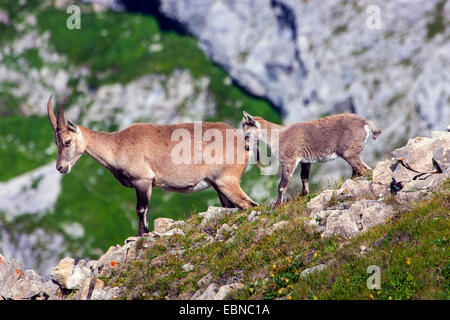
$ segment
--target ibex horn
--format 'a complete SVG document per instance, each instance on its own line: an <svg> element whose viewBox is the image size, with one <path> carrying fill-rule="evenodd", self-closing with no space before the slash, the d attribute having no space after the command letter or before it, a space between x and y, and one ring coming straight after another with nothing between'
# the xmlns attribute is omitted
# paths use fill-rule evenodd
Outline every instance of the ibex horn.
<svg viewBox="0 0 450 320"><path fill-rule="evenodd" d="M64 107L68 100L69 96L69 94L66 94L66 96L60 106L58 112L57 123L57 127L61 130L65 129L66 127L66 125L64 115Z"/></svg>
<svg viewBox="0 0 450 320"><path fill-rule="evenodd" d="M52 103L52 96L53 96L52 94L49 98L47 105L47 110L49 119L52 126L55 131L57 127L57 121L53 110Z"/></svg>

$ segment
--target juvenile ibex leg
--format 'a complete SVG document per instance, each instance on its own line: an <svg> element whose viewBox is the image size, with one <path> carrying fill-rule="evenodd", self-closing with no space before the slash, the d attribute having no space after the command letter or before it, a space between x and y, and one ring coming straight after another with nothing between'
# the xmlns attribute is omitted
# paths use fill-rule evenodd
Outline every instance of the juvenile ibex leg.
<svg viewBox="0 0 450 320"><path fill-rule="evenodd" d="M282 173L281 180L278 187L278 197L276 202L275 205L276 206L282 203L284 199L284 195L288 187L290 180L295 169L295 164L287 164L282 166Z"/></svg>
<svg viewBox="0 0 450 320"><path fill-rule="evenodd" d="M352 178L354 178L362 175L370 169L363 161L360 156L361 155L355 155L351 156L343 157L349 164L352 168Z"/></svg>
<svg viewBox="0 0 450 320"><path fill-rule="evenodd" d="M301 178L303 186L301 194L303 196L309 193L308 178L309 180L310 171L311 167L311 163L302 163L301 166Z"/></svg>
<svg viewBox="0 0 450 320"><path fill-rule="evenodd" d="M149 233L148 224L148 209L152 191L152 181L140 181L135 184L135 188L137 197L137 202L136 211L139 218L139 227L138 231L137 236L140 236L145 233Z"/></svg>

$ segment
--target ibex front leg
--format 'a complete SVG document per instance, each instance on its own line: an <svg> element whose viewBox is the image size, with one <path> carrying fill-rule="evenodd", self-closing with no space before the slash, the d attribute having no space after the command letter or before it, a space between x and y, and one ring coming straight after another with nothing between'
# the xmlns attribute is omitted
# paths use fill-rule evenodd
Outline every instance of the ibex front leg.
<svg viewBox="0 0 450 320"><path fill-rule="evenodd" d="M135 183L135 187L137 198L137 202L136 211L139 218L139 228L137 236L140 236L145 233L149 233L148 224L148 209L152 191L152 180L142 180Z"/></svg>
<svg viewBox="0 0 450 320"><path fill-rule="evenodd" d="M296 163L294 162L285 162L287 163L282 163L282 171L281 180L278 187L278 197L276 202L275 206L281 205L284 200L284 195L287 190L292 175L296 168Z"/></svg>

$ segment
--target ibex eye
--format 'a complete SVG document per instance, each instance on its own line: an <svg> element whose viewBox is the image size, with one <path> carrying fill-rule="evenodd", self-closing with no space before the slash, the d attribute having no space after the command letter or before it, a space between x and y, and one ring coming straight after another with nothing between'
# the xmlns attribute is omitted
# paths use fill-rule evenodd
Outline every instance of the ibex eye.
<svg viewBox="0 0 450 320"><path fill-rule="evenodd" d="M68 139L70 140L66 140L65 142L65 146L67 147L71 145L72 141L73 140Z"/></svg>

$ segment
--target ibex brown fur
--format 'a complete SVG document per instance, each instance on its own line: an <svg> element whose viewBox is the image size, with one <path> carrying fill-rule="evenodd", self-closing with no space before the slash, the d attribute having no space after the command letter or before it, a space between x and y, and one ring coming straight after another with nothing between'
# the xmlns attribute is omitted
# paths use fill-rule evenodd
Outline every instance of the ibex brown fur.
<svg viewBox="0 0 450 320"><path fill-rule="evenodd" d="M233 130L236 135L231 143L235 146L230 149L228 144L224 143L223 156L227 158L227 153L231 152L231 159L237 159L237 153L244 154L244 162L218 163L209 164L202 161L198 163L188 163L174 164L171 158L171 152L178 142L172 140L172 133L177 129L181 129L190 134L192 150L198 150L194 145L194 123L167 125L143 124L134 124L122 131L113 133L97 132L75 124L69 120L67 126L64 117L64 101L60 107L56 118L54 114L50 97L47 104L48 115L55 134L55 142L58 147L58 156L56 167L61 173L69 173L82 154L86 153L105 167L126 187L132 187L136 190L137 200L136 212L139 218L139 226L138 235L148 232L148 208L153 186L164 190L185 193L190 193L200 191L212 186L217 191L222 205L226 207L237 207L243 209L256 205L241 189L240 182L242 175L248 164L248 153L245 149L244 137L235 129L223 123L201 123L203 133L208 129L216 129L226 138L226 130ZM208 143L202 140L199 147L201 152L205 150Z"/></svg>
<svg viewBox="0 0 450 320"><path fill-rule="evenodd" d="M244 112L244 118L242 124L244 132L253 141L262 139L271 147L272 153L278 154L282 172L281 180L278 187L278 198L276 204L281 203L292 175L299 163L301 163L301 178L303 186L302 195L306 195L309 191L308 185L311 163L316 162L325 162L340 157L347 161L353 171L352 177L362 175L370 168L362 161L360 154L369 136L375 139L382 132L370 122L355 114L343 114L335 115L308 122L300 122L287 126L282 126L269 122L258 116L252 116Z"/></svg>

